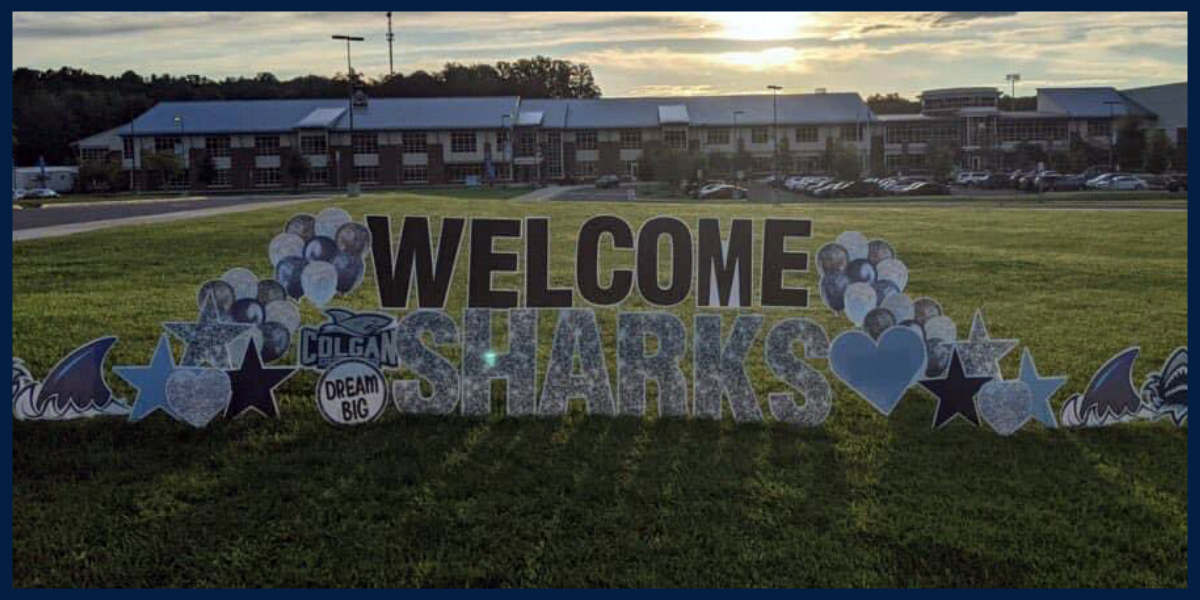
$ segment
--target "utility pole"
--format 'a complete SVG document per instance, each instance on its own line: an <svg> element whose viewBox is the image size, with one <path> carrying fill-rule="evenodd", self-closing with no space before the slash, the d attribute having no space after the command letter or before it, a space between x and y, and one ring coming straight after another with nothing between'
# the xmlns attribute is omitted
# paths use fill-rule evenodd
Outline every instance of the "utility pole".
<svg viewBox="0 0 1200 600"><path fill-rule="evenodd" d="M1109 142L1109 165L1110 171L1115 171L1115 147L1117 130L1115 120L1115 107L1123 102L1110 100L1103 103L1109 107L1110 115L1110 119L1109 123L1110 129Z"/></svg>
<svg viewBox="0 0 1200 600"><path fill-rule="evenodd" d="M357 183L354 171L354 111L355 77L351 61L351 41L364 41L363 37L343 35L333 35L332 40L346 40L346 51L348 71L348 99L350 144L349 145L349 168L347 180L347 195L353 197L358 195Z"/></svg>
<svg viewBox="0 0 1200 600"><path fill-rule="evenodd" d="M740 153L742 140L738 126L738 117L745 112L741 110L734 110L732 113L733 120L734 148L734 152L733 157L735 162ZM737 177L738 181L742 178L739 172L740 170L734 167L731 160L731 169Z"/></svg>
<svg viewBox="0 0 1200 600"><path fill-rule="evenodd" d="M394 76L393 42L394 38L392 27L392 11L387 12L388 30L386 37L388 43L389 59L389 72L391 76Z"/></svg>

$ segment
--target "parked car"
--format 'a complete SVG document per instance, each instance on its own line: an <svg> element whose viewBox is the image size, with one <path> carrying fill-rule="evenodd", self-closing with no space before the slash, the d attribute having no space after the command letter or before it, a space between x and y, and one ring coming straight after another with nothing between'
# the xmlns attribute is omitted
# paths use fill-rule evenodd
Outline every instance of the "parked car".
<svg viewBox="0 0 1200 600"><path fill-rule="evenodd" d="M1109 189L1109 180L1115 177L1122 175L1121 173L1107 172L1088 180L1085 186L1090 189Z"/></svg>
<svg viewBox="0 0 1200 600"><path fill-rule="evenodd" d="M698 197L700 200L721 199L744 199L748 197L747 189L728 184L716 184L702 188L699 192Z"/></svg>
<svg viewBox="0 0 1200 600"><path fill-rule="evenodd" d="M1188 191L1187 174L1176 174L1170 175L1167 189L1172 192L1183 191Z"/></svg>
<svg viewBox="0 0 1200 600"><path fill-rule="evenodd" d="M45 188L39 188L37 189L32 189L27 191L24 197L31 199L38 199L53 198L60 197L58 193L51 189Z"/></svg>
<svg viewBox="0 0 1200 600"><path fill-rule="evenodd" d="M612 188L618 187L620 183L619 177L612 175L603 175L605 176L598 177L595 182L595 187L599 189Z"/></svg>
<svg viewBox="0 0 1200 600"><path fill-rule="evenodd" d="M1149 188L1148 182L1141 178L1133 175L1122 175L1114 177L1108 178L1105 185L1105 189L1114 190L1145 190Z"/></svg>
<svg viewBox="0 0 1200 600"><path fill-rule="evenodd" d="M1085 189L1086 179L1084 175L1067 175L1056 179L1050 189L1053 191L1077 191Z"/></svg>
<svg viewBox="0 0 1200 600"><path fill-rule="evenodd" d="M25 197L27 191L23 189L13 189L13 202L17 201Z"/></svg>

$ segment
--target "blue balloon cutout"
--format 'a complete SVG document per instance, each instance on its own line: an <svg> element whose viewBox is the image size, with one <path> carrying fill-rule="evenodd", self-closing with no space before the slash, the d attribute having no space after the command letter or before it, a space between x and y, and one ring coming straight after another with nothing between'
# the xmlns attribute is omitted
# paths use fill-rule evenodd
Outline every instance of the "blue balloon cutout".
<svg viewBox="0 0 1200 600"><path fill-rule="evenodd" d="M926 360L926 350L924 341L918 333L907 327L893 327L884 332L877 343L863 332L851 330L840 334L830 346L829 363L834 374L882 414L888 416L903 397L906 390L916 383L925 372Z"/></svg>

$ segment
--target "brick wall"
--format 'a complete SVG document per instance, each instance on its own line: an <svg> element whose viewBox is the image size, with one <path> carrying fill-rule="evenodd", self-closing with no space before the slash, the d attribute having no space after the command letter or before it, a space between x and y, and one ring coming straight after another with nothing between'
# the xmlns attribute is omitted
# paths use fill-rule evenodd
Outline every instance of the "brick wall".
<svg viewBox="0 0 1200 600"><path fill-rule="evenodd" d="M402 151L401 146L393 145L381 145L378 150L379 164L379 177L378 181L380 186L395 186L400 184L400 171L402 156Z"/></svg>
<svg viewBox="0 0 1200 600"><path fill-rule="evenodd" d="M620 147L619 142L600 142L598 145L598 156L597 175L617 175L621 174L620 156Z"/></svg>

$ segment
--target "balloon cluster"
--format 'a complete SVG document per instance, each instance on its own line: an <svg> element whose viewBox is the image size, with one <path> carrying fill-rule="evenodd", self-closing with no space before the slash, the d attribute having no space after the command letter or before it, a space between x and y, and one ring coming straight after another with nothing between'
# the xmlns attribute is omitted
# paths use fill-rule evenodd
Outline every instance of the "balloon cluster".
<svg viewBox="0 0 1200 600"><path fill-rule="evenodd" d="M211 294L224 321L257 325L250 336L243 336L231 345L231 355L238 361L244 356L246 346L253 338L263 361L274 361L283 356L289 348L291 339L300 326L300 314L296 305L290 301L283 285L274 279L260 279L251 271L244 268L235 268L229 270L218 279L206 282L199 289L197 296L198 307L202 310L207 299Z"/></svg>
<svg viewBox="0 0 1200 600"><path fill-rule="evenodd" d="M920 298L914 301L904 293L908 280L908 269L896 256L894 248L883 239L869 240L860 232L843 232L834 242L826 244L818 250L817 259L821 273L820 288L823 301L833 311L844 314L858 327L876 340L887 329L896 326L910 327L921 335L927 346L927 376L935 377L944 373L948 366L953 343L958 339L954 322L943 313L941 306L932 298Z"/></svg>
<svg viewBox="0 0 1200 600"><path fill-rule="evenodd" d="M298 214L288 220L284 232L271 239L268 251L271 263L274 267L276 280L281 283L287 295L294 299L306 297L319 307L323 306L337 294L349 294L361 284L365 269L364 256L371 244L371 234L364 225L352 221L350 215L340 208L326 208L316 215Z"/></svg>

